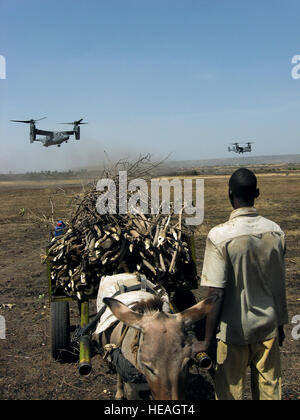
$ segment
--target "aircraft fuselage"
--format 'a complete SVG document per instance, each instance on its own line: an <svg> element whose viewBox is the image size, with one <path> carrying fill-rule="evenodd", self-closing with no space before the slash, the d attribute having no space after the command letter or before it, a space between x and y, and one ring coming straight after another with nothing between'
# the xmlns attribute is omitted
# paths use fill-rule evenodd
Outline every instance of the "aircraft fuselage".
<svg viewBox="0 0 300 420"><path fill-rule="evenodd" d="M53 135L54 136L47 136L43 139L36 139L37 141L41 141L43 144L43 146L48 147L54 145L60 145L68 140L70 136L67 136L63 134L58 132L54 132Z"/></svg>

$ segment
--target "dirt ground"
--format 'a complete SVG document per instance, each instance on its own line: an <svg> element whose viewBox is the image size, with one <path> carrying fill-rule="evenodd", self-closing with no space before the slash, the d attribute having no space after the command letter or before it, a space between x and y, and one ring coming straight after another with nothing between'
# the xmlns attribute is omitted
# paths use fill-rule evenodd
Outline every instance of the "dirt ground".
<svg viewBox="0 0 300 420"><path fill-rule="evenodd" d="M6 339L0 339L0 399L7 400L32 399L36 400L85 399L98 399L105 400L114 398L116 376L108 373L107 364L98 356L92 357L93 369L90 377L79 377L77 363L61 363L53 361L50 356L50 308L48 297L46 266L41 264L40 256L44 251L49 232L42 222L33 221L33 215L37 215L41 218L51 215L50 196L54 205L54 214L55 220L63 219L68 211L69 196L83 188L80 184L59 181L56 185L36 182L30 183L0 183L0 315L4 316L6 321ZM277 175L271 176L258 175L261 197L257 201L257 207L261 214L277 222L285 232L287 237L286 275L287 294L289 314L289 324L285 327L286 339L284 345L281 349L283 377L283 400L300 400L300 340L294 340L291 333L294 326L290 320L300 312L300 174L292 176ZM227 196L227 187L228 177L224 176L205 177L205 212L204 223L197 229L196 240L198 272L201 273L206 235L213 226L227 220L231 211ZM205 372L200 371L202 376L194 377L193 387L190 393L191 398L213 399L212 382ZM71 316L74 324L78 323L77 308L75 302L71 307ZM196 295L198 300L205 295L206 290L197 290ZM245 397L250 398L248 389Z"/></svg>

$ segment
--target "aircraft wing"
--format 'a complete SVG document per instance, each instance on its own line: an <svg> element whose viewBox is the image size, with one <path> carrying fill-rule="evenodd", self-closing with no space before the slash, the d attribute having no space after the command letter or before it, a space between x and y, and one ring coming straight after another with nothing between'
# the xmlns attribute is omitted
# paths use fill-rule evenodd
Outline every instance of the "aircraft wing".
<svg viewBox="0 0 300 420"><path fill-rule="evenodd" d="M53 136L53 132L51 131L39 130L41 129L35 129L35 133L40 135L49 136Z"/></svg>
<svg viewBox="0 0 300 420"><path fill-rule="evenodd" d="M73 135L75 134L74 130L72 131L61 131L59 132L66 135L70 135L68 136Z"/></svg>

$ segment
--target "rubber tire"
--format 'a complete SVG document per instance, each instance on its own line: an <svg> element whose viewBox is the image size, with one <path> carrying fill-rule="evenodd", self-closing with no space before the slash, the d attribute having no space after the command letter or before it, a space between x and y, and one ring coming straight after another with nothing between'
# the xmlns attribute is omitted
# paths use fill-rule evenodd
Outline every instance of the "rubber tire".
<svg viewBox="0 0 300 420"><path fill-rule="evenodd" d="M51 305L51 354L54 359L63 361L66 354L65 350L68 350L70 346L70 319L69 302L52 302Z"/></svg>

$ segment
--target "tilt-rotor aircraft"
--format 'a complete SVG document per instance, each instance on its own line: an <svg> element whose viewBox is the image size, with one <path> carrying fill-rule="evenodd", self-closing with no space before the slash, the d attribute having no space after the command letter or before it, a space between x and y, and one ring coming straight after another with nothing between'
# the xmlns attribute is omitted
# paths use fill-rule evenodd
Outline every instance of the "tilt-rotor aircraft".
<svg viewBox="0 0 300 420"><path fill-rule="evenodd" d="M55 146L60 147L63 142L67 143L71 135L75 135L75 140L80 140L80 125L86 124L88 123L82 123L83 119L69 123L61 123L64 124L68 124L73 125L73 130L65 131L50 131L37 129L35 124L40 121L48 117L46 117L36 120L30 119L32 120L10 120L16 122L30 124L30 143L37 141L42 143L44 147ZM45 137L37 137L37 135L43 136Z"/></svg>
<svg viewBox="0 0 300 420"><path fill-rule="evenodd" d="M228 147L228 151L230 152L234 152L239 154L247 152L251 152L252 151L252 147L250 146L254 143L253 142L249 142L245 143L247 145L245 146L240 146L239 143L235 142L236 143L232 143L233 147Z"/></svg>

